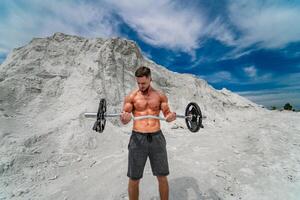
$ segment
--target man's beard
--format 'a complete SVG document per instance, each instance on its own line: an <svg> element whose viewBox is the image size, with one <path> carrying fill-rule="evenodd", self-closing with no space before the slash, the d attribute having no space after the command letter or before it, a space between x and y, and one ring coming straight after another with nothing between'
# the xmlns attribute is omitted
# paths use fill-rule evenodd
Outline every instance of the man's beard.
<svg viewBox="0 0 300 200"><path fill-rule="evenodd" d="M145 94L149 91L150 85L145 89L140 91Z"/></svg>

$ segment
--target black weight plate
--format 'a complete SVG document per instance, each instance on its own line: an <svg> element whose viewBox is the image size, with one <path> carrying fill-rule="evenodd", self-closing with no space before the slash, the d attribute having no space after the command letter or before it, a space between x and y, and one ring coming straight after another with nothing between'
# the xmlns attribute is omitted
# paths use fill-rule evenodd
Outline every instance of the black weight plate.
<svg viewBox="0 0 300 200"><path fill-rule="evenodd" d="M101 133L104 131L106 122L105 114L106 112L106 101L105 99L101 99L100 102L101 106L100 107L100 120L101 118L100 123Z"/></svg>
<svg viewBox="0 0 300 200"><path fill-rule="evenodd" d="M198 132L199 130L202 126L202 115L201 110L197 103L193 102L190 102L187 106L185 112L185 116L192 115L192 118L185 118L186 124L188 128L191 132Z"/></svg>
<svg viewBox="0 0 300 200"><path fill-rule="evenodd" d="M97 119L94 125L93 130L94 130L101 133L104 131L106 122L105 114L106 112L106 101L103 97L103 99L101 99L99 104L97 116Z"/></svg>

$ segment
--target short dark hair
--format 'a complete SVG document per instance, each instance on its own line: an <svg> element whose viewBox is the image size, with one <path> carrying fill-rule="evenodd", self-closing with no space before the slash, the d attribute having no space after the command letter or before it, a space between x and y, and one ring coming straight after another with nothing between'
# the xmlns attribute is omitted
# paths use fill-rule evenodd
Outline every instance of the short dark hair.
<svg viewBox="0 0 300 200"><path fill-rule="evenodd" d="M136 70L135 75L137 77L141 77L146 76L147 78L151 76L151 71L148 67L142 66L140 67Z"/></svg>

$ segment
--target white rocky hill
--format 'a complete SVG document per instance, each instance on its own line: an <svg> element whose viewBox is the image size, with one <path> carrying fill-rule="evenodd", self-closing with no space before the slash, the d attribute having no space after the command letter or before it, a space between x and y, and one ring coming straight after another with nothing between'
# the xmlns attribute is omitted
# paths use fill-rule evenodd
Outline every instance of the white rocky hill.
<svg viewBox="0 0 300 200"><path fill-rule="evenodd" d="M106 39L90 39L57 33L47 38L35 38L27 45L13 50L0 67L0 199L127 199L127 146L132 123L123 127L117 118L108 120L104 133L100 134L91 130L94 120L84 118L83 112L96 112L100 98L106 98L109 113L120 113L125 95L136 87L134 72L141 65L151 67L154 87L166 93L172 110L184 114L185 107L190 101L197 102L206 118L203 124L205 128L196 133L191 133L186 129L184 120L179 119L169 124L162 122L162 129L167 139L170 167L170 199L295 199L299 198L300 148L300 117L297 113L269 111L265 110L248 100L225 89L217 91L204 81L192 75L172 72L143 57L139 48L134 42L120 38ZM141 185L141 199L158 199L157 184L151 173L148 163Z"/></svg>

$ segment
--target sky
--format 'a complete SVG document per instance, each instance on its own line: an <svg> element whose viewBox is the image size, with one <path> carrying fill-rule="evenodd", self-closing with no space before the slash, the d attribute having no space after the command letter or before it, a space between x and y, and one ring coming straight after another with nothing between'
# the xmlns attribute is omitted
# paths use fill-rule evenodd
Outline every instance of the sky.
<svg viewBox="0 0 300 200"><path fill-rule="evenodd" d="M49 1L33 0L0 0L0 62L1 64L12 49L25 45L34 37L47 37L59 32L91 38L98 37L106 38L113 37L121 37L133 40L138 44L145 56L172 71L193 74L200 78L205 80L216 89L226 88L259 104L268 107L275 106L281 109L288 101L295 109L300 109L300 0L184 0L80 0L53 0Z"/></svg>

